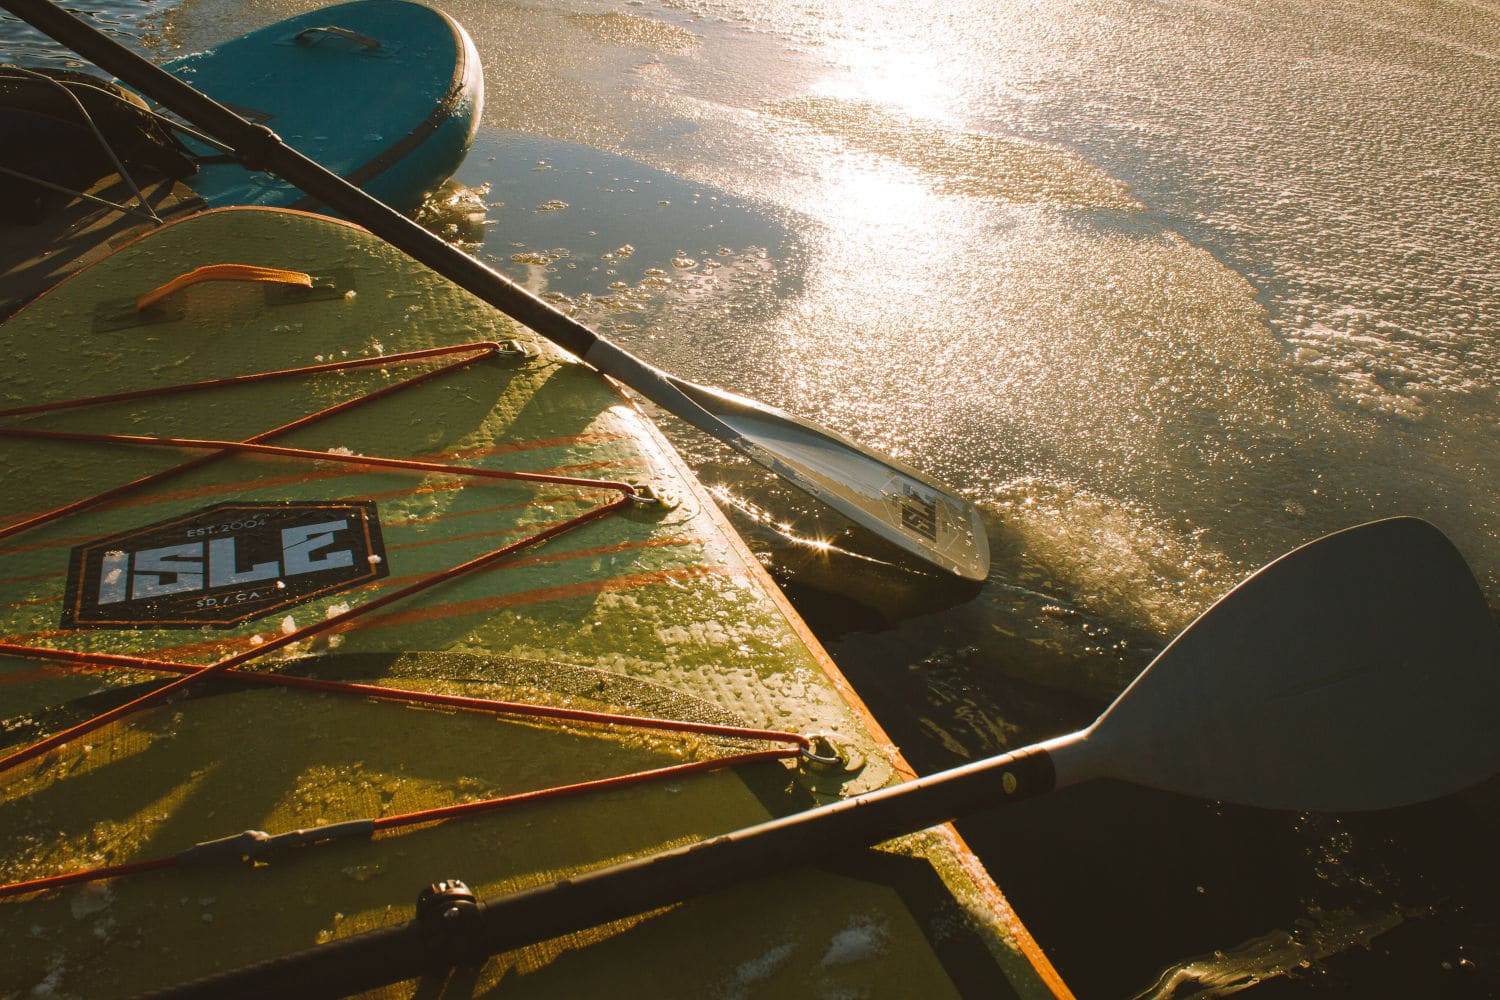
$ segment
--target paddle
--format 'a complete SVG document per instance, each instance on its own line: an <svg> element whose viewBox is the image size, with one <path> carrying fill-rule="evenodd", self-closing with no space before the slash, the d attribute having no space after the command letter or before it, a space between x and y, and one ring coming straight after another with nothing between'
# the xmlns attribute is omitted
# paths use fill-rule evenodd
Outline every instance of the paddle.
<svg viewBox="0 0 1500 1000"><path fill-rule="evenodd" d="M677 378L646 363L282 143L269 129L245 120L46 0L0 0L0 5L234 149L248 168L272 171L421 262L669 412L718 439L909 554L968 580L984 580L988 575L989 551L980 516L972 504L908 467L777 408Z"/></svg>
<svg viewBox="0 0 1500 1000"><path fill-rule="evenodd" d="M456 910L450 934L427 920L341 939L317 948L169 991L166 996L325 995L358 991L421 974L435 964L493 954L673 903L680 899L934 825L964 813L1094 778L1116 778L1178 792L1277 809L1340 811L1395 807L1462 789L1500 770L1500 633L1464 560L1438 529L1418 519L1396 518L1351 528L1309 543L1265 567L1219 601L1172 642L1088 729L987 760L673 850Z"/></svg>

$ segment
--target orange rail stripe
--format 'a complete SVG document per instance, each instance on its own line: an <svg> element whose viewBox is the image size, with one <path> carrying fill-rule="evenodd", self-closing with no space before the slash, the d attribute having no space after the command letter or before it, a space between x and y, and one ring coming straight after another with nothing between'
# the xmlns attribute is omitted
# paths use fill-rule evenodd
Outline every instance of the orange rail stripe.
<svg viewBox="0 0 1500 1000"><path fill-rule="evenodd" d="M434 538L424 538L412 541L387 545L387 552L391 553L453 543L472 542L477 540L492 539L515 534L526 534L536 530L532 525L511 525L489 531L477 532L464 535L450 535ZM515 562L506 564L514 567Z"/></svg>
<svg viewBox="0 0 1500 1000"><path fill-rule="evenodd" d="M41 605L55 603L61 600L61 595L51 595L53 596L34 597L11 602L0 605L0 609L18 609L31 606ZM60 576L63 574L55 574Z"/></svg>
<svg viewBox="0 0 1500 1000"><path fill-rule="evenodd" d="M614 592L719 575L729 577L742 576L743 572L708 566L693 566L676 569L654 571L630 576L583 582L431 607L392 612L373 616L366 621L366 629L389 627L432 620L436 618L482 614L522 605L551 602L582 596Z"/></svg>
<svg viewBox="0 0 1500 1000"><path fill-rule="evenodd" d="M703 539L686 537L624 542L578 550L517 558L504 564L508 569L578 558L590 558L652 548L703 544ZM187 661L196 656L218 656L232 650L240 651L254 647L251 634L210 642L199 642L156 648L148 653L154 658ZM552 593L559 588L539 588L481 600L500 600L507 607L560 599ZM652 574L637 574L632 577L617 577L595 580L599 590L617 590L659 582L653 579L642 579ZM354 589L356 593L403 587L421 578L424 574L412 574L368 583ZM76 633L52 631L7 637L6 641L21 645L31 645L42 639L71 636ZM706 566L697 565L652 572L656 574L695 577L710 575L715 571ZM473 603L430 606L422 610L438 615L472 613L461 609ZM383 616L376 616L366 621L365 629L385 620ZM613 581L641 581L623 583L619 586L608 586Z"/></svg>
<svg viewBox="0 0 1500 1000"><path fill-rule="evenodd" d="M546 588L541 588L484 598L373 615L365 619L359 628L362 632L449 617L483 614L500 610L585 596L616 592L719 575L729 577L741 576L742 572L701 565L697 565ZM245 637L213 644L199 643L153 650L147 655L163 659L185 660L196 654L223 655L227 650L252 648L251 638ZM9 641L23 644L23 638Z"/></svg>
<svg viewBox="0 0 1500 1000"><path fill-rule="evenodd" d="M50 579L54 579L66 574L58 571L49 571L49 572L19 576L7 579L0 579L0 586L37 582Z"/></svg>
<svg viewBox="0 0 1500 1000"><path fill-rule="evenodd" d="M462 510L452 510L429 516L421 517L408 516L398 521L382 522L382 531L396 531L407 525L430 524L464 517L487 516L549 504L558 504L581 501L584 490L548 496L537 496L522 502ZM377 500L411 494L393 492L388 494L362 495L362 499ZM443 489L451 488L444 484Z"/></svg>
<svg viewBox="0 0 1500 1000"><path fill-rule="evenodd" d="M517 557L503 565L507 568L520 568L581 558L592 558L654 548L703 544L704 539L693 537L675 537L658 539L631 540L600 546ZM158 648L153 652L162 657L172 654L182 658L197 652L212 655L234 648L249 648L251 644L247 637ZM402 587L422 578L423 574L408 574L370 582L353 589L353 593L376 591ZM77 632L65 630L49 630L41 632L24 633L6 637L6 641L22 644L34 644L43 640L74 636ZM59 597L38 599L35 604L61 601ZM521 591L507 597L521 597L535 591Z"/></svg>
<svg viewBox="0 0 1500 1000"><path fill-rule="evenodd" d="M28 683L65 676L75 675L77 671L72 669L46 665L26 670L10 671L0 673L0 687Z"/></svg>

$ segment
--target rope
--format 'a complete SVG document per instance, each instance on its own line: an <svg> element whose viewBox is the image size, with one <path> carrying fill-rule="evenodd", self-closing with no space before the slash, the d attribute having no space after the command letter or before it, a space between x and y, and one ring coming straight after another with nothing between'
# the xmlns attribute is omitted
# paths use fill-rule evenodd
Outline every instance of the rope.
<svg viewBox="0 0 1500 1000"><path fill-rule="evenodd" d="M203 666L140 697L44 739L0 759L0 774L85 734L158 702L192 684L294 643L340 628L347 623L436 585L483 568L519 550L536 545L584 523L597 519L632 502L628 494L538 533L437 573L336 615L273 638L252 649L233 654L209 665ZM627 484L616 484L628 491Z"/></svg>
<svg viewBox="0 0 1500 1000"><path fill-rule="evenodd" d="M628 496L635 496L635 489L627 484L605 480L584 479L551 474L518 472L442 463L303 449L240 441L81 432L52 431L26 428L0 428L0 436L86 443L111 443L136 446L211 450L225 452L256 454L293 459L305 459L326 463L440 473L485 478L580 486L587 488L622 491Z"/></svg>
<svg viewBox="0 0 1500 1000"><path fill-rule="evenodd" d="M155 390L147 389L18 407L0 412L0 417L41 413L136 399L214 389L269 380L389 365L393 366L454 353L471 352L470 356L318 411L247 439L249 443L264 442L471 365L486 356L502 353L505 349L495 342L480 342L474 344L428 349L375 358L362 359L180 384ZM0 540L132 493L212 462L222 455L215 454L201 457L101 492L0 529Z"/></svg>
<svg viewBox="0 0 1500 1000"><path fill-rule="evenodd" d="M223 679L256 686L290 688L360 696L378 700L497 714L606 725L626 724L633 728L676 731L690 734L753 740L785 740L806 748L812 744L806 736L780 731L618 714L413 690L300 676L257 672L228 668L222 672ZM181 662L116 654L90 653L0 642L0 653L20 658L82 666L118 667L151 672L193 674L201 667Z"/></svg>
<svg viewBox="0 0 1500 1000"><path fill-rule="evenodd" d="M0 654L82 668L107 667L175 674L176 678L144 695L0 758L0 774L207 679L218 678L246 684L309 690L394 702L468 711L782 744L779 748L753 750L628 774L364 820L354 820L276 835L252 831L191 847L174 855L79 870L0 885L0 897L15 896L221 858L261 861L272 852L473 816L543 800L576 796L750 763L797 757L812 748L809 738L787 732L536 705L238 669L249 661L324 633L345 630L362 617L428 589L481 569L623 508L639 498L633 486L619 482L366 455L348 455L266 444L274 437L462 368L504 349L496 343L482 342L406 353L25 406L0 411L0 416L22 416L289 377L301 377L357 368L395 365L456 354L467 355L440 367L324 409L242 441L52 431L38 428L0 428L0 436L128 446L206 450L209 454L0 529L0 540L232 454L261 454L296 460L569 486L621 494L614 499L462 563L437 572L347 610L206 665L120 654L95 653L0 642Z"/></svg>
<svg viewBox="0 0 1500 1000"><path fill-rule="evenodd" d="M189 860L196 862L220 859L260 862L290 846L303 847L485 814L521 805L619 789L645 783L715 771L756 762L782 760L800 756L812 746L808 737L788 732L636 716L469 697L287 675L247 672L225 667L217 676L243 683L366 697L391 702L449 708L498 715L507 715L786 744L784 748L749 751L638 772L364 820L347 821L276 836L254 831L195 846L173 855L74 871L0 885L0 898L50 890L84 882L102 881L175 866ZM83 666L107 666L183 674L188 682L205 676L206 670L189 664L117 654L101 654L0 643L0 653ZM18 755L0 762L0 771Z"/></svg>
<svg viewBox="0 0 1500 1000"><path fill-rule="evenodd" d="M673 765L645 771L371 819L348 821L276 835L253 831L199 844L176 854L114 865L85 869L0 885L0 898L24 895L86 882L102 881L192 863L229 859L263 864L269 857L293 847L315 846L354 838L369 839L377 834L475 816L534 803L612 791L642 784L721 770L749 763L798 757L799 749L768 749ZM780 734L789 741L804 739L792 734Z"/></svg>

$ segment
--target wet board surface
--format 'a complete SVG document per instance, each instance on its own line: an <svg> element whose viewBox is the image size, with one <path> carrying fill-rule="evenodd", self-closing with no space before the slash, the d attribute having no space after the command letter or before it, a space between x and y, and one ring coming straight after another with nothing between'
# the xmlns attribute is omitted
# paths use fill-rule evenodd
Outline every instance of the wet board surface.
<svg viewBox="0 0 1500 1000"><path fill-rule="evenodd" d="M0 900L2 933L27 945L5 963L0 991L127 996L411 918L417 892L438 879L461 877L483 897L701 839L899 780L906 768L817 643L653 426L605 380L354 226L295 212L224 208L171 224L78 273L0 326L14 357L0 376L0 603L5 644L28 652L0 657L5 755L154 688L164 675L117 665L124 656L198 667L239 657L243 671L833 737L849 764L820 771L775 759L538 802L296 851L261 864L187 865ZM467 711L204 678L170 701L145 708L0 775L0 882L165 856L249 829L274 833L425 810L767 748L767 740ZM510 996L609 995L1067 995L993 884L947 827L636 918L496 957L474 976L473 992ZM205 279L140 310L137 298L204 264L252 264L304 273L308 285ZM99 439L103 435L272 444L277 454ZM615 483L647 484L670 500L665 506L624 505L572 524L621 498ZM506 341L520 352L471 350L407 361L401 352ZM48 411L14 412L37 404L144 391L150 394ZM46 513L153 475L161 477L59 517ZM471 469L549 475L549 482L478 477ZM162 389L228 377L237 383L170 395ZM483 569L433 583L434 575L488 557ZM417 469L362 466L356 459L417 460ZM496 549L555 530L556 535L497 558ZM347 403L351 407L274 434L310 414ZM308 368L267 382L244 376Z"/></svg>

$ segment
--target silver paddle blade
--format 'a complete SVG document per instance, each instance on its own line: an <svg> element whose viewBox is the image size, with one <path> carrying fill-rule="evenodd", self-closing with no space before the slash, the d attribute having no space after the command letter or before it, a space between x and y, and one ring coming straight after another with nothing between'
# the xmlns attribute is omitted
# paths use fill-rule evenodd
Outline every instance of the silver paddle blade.
<svg viewBox="0 0 1500 1000"><path fill-rule="evenodd" d="M685 391L740 436L727 443L823 503L909 553L965 579L981 581L988 577L989 553L985 530L974 505L902 464L783 411L696 385Z"/></svg>
<svg viewBox="0 0 1500 1000"><path fill-rule="evenodd" d="M714 436L833 509L920 560L969 580L984 581L989 571L989 543L977 508L970 502L905 465L786 412L751 399L679 379L656 368L601 338L583 356L584 360L704 432Z"/></svg>
<svg viewBox="0 0 1500 1000"><path fill-rule="evenodd" d="M1215 604L1163 651L1085 735L1080 748L1086 767L1148 786L1269 808L1336 811L1395 807L1463 789L1500 771L1500 631L1464 559L1442 533L1425 521L1402 517L1365 524L1324 537L1269 564ZM1059 784L1068 750L1058 748Z"/></svg>

